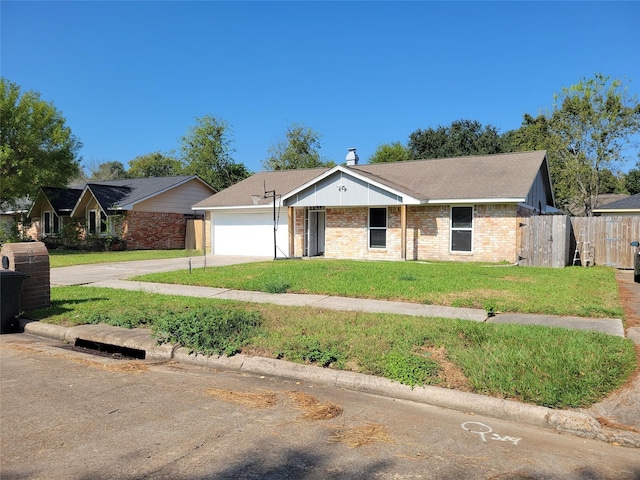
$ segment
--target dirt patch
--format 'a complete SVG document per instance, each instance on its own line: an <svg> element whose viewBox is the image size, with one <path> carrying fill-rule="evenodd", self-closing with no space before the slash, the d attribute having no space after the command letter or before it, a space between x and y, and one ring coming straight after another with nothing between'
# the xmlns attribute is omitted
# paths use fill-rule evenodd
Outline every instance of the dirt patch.
<svg viewBox="0 0 640 480"><path fill-rule="evenodd" d="M469 290L471 291L454 292L443 295L438 298L437 303L443 305L464 306L470 308L484 309L487 301L498 299L506 301L508 303L513 303L518 299L515 293L505 290L481 289Z"/></svg>
<svg viewBox="0 0 640 480"><path fill-rule="evenodd" d="M330 440L335 443L341 443L346 445L350 448L355 448L379 442L389 443L393 442L393 438L389 434L386 426L374 423L367 423L363 425L350 427L346 426L334 427L334 431L330 436Z"/></svg>
<svg viewBox="0 0 640 480"><path fill-rule="evenodd" d="M220 399L227 402L236 403L251 408L261 409L275 406L277 402L277 395L273 392L262 392L258 393L242 392L238 392L230 390L209 388L205 391L209 395Z"/></svg>
<svg viewBox="0 0 640 480"><path fill-rule="evenodd" d="M330 420L343 414L343 408L338 405L326 402L321 402L313 396L303 392L293 391L287 392L287 396L296 404L297 408L303 411L302 419L315 421L316 420Z"/></svg>
<svg viewBox="0 0 640 480"><path fill-rule="evenodd" d="M462 391L469 392L473 391L469 381L462 370L448 359L446 354L446 350L444 346L437 348L433 346L424 346L419 350L429 354L430 359L438 363L440 367L440 369L437 376L440 381L439 386Z"/></svg>

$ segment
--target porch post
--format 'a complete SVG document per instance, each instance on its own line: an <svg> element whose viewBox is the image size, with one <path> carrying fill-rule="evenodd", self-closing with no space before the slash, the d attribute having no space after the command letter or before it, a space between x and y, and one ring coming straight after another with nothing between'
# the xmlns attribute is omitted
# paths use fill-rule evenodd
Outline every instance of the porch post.
<svg viewBox="0 0 640 480"><path fill-rule="evenodd" d="M294 208L290 206L288 209L288 223L289 245L289 258L293 258L295 254L294 242L295 236L295 215Z"/></svg>
<svg viewBox="0 0 640 480"><path fill-rule="evenodd" d="M401 259L406 261L407 244L406 246L407 240L407 233L406 231L407 227L406 222L407 224L407 207L404 203L401 207Z"/></svg>

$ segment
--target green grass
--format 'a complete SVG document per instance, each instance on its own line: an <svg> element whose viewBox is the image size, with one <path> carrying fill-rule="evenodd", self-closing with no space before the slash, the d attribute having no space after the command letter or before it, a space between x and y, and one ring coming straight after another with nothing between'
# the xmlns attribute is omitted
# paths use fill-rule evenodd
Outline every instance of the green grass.
<svg viewBox="0 0 640 480"><path fill-rule="evenodd" d="M52 304L50 308L29 312L29 317L56 324L73 325L91 322L103 322L128 327L145 326L153 329L160 340L171 340L187 346L194 351L233 353L239 351L244 353L326 366L382 376L410 385L443 385L441 361L431 355L432 347L444 351L447 359L460 369L474 392L557 408L589 406L625 382L635 368L636 358L632 342L627 339L590 332L532 326L489 324L458 320L353 312L340 312L309 308L256 304L85 287L56 287L51 290Z"/></svg>
<svg viewBox="0 0 640 480"><path fill-rule="evenodd" d="M50 265L52 268L86 264L107 263L141 260L147 260L173 258L203 256L202 250L139 250L125 251L103 252L87 252L64 250L49 250L50 260Z"/></svg>
<svg viewBox="0 0 640 480"><path fill-rule="evenodd" d="M367 298L484 309L496 312L513 312L592 317L610 317L621 318L623 315L613 268L603 267L570 267L558 269L471 263L437 262L375 262L330 260L325 259L318 261L283 261L255 263L193 270L191 274L187 271L153 274L137 277L136 280L260 291L276 291L273 286L282 286L289 293L311 293L360 298Z"/></svg>

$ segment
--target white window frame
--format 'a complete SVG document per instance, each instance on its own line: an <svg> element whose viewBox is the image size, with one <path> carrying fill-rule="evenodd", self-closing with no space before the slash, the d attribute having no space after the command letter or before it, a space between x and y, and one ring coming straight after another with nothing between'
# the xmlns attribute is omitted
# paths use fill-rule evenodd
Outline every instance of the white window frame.
<svg viewBox="0 0 640 480"><path fill-rule="evenodd" d="M450 253L459 254L472 254L473 252L475 209L474 205L452 205L450 208L449 249ZM471 208L471 227L454 227L453 222L453 212L455 208ZM471 233L470 246L470 250L453 250L453 237L454 231L468 231Z"/></svg>
<svg viewBox="0 0 640 480"><path fill-rule="evenodd" d="M368 249L383 250L387 249L387 241L388 219L388 207L369 207L368 212L368 228L367 232L368 236ZM385 227L375 227L371 226L371 211L374 209L385 209ZM385 242L384 246L371 246L371 230L384 230L385 234Z"/></svg>

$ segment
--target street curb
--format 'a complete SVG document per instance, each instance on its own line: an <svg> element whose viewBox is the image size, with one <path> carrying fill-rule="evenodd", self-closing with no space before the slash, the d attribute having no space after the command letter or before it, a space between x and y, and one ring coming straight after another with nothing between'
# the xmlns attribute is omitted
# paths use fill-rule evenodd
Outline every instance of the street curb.
<svg viewBox="0 0 640 480"><path fill-rule="evenodd" d="M20 318L20 327L26 333L71 343L79 339L145 351L148 359L180 362L206 367L310 382L393 398L421 403L443 408L495 418L548 429L584 438L594 439L626 447L640 448L640 433L602 426L595 417L585 412L566 410L559 410L443 388L431 386L413 388L390 380L370 375L348 372L260 357L253 357L240 354L229 357L192 354L185 348L177 348L169 344L158 345L148 329L128 329L101 324L64 327Z"/></svg>

